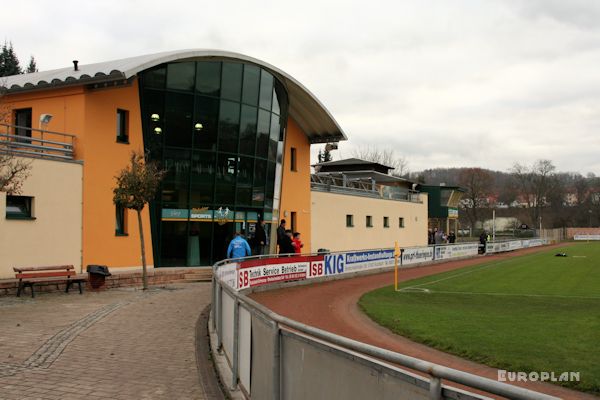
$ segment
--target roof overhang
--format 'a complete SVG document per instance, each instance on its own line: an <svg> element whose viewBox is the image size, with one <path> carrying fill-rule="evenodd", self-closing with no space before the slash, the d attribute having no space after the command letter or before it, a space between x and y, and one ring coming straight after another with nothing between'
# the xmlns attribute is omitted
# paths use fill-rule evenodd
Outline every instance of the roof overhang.
<svg viewBox="0 0 600 400"><path fill-rule="evenodd" d="M277 77L285 86L288 92L289 107L288 114L300 127L305 133L310 143L323 143L347 140L346 136L337 122L321 102L307 89L293 77L281 70L265 62L242 54L218 50L199 50L195 49L166 52L140 56L117 60L79 66L76 72L73 67L27 74L17 75L6 77L0 80L0 87L5 88L7 93L15 93L27 91L44 90L67 86L83 85L95 83L109 83L131 79L141 72L153 67L164 63L200 60L231 60L255 64L267 70Z"/></svg>

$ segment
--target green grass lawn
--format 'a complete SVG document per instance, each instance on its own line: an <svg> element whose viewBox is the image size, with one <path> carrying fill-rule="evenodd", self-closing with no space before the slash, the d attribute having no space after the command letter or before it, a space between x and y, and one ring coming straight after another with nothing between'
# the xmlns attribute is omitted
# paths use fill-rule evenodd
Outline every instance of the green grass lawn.
<svg viewBox="0 0 600 400"><path fill-rule="evenodd" d="M367 293L360 300L359 305L373 320L396 333L447 352L482 363L511 371L554 371L557 376L564 372L580 372L581 382L560 382L566 386L594 393L600 393L600 243L582 243L571 246L504 260L491 262L410 281L400 284L401 291L395 293L393 285ZM565 252L569 257L554 257L557 252Z"/></svg>

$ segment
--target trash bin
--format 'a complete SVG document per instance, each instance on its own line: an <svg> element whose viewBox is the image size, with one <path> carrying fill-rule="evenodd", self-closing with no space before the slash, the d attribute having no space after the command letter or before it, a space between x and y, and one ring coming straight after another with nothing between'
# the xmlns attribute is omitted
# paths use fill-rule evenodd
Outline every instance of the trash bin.
<svg viewBox="0 0 600 400"><path fill-rule="evenodd" d="M106 276L112 276L107 266L99 265L88 265L86 269L88 273L88 280L92 289L101 289L105 284Z"/></svg>

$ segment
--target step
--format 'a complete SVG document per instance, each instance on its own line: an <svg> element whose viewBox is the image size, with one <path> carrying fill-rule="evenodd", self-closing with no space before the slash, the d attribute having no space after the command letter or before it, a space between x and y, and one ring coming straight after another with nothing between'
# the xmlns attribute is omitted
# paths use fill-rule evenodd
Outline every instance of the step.
<svg viewBox="0 0 600 400"><path fill-rule="evenodd" d="M206 282L210 282L205 279L180 279L176 280L173 280L168 283L171 283L173 284L178 283L191 283Z"/></svg>
<svg viewBox="0 0 600 400"><path fill-rule="evenodd" d="M186 279L190 279L197 280L195 279L208 281L212 280L212 271L208 271L206 272L198 272L188 273L184 274L184 278Z"/></svg>

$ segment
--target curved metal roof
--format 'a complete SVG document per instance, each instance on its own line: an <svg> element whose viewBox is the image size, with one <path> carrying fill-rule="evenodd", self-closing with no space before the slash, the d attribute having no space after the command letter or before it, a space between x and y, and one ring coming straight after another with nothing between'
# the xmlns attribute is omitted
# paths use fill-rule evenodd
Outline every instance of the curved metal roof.
<svg viewBox="0 0 600 400"><path fill-rule="evenodd" d="M86 65L80 65L76 72L73 67L5 77L0 81L0 85L9 93L56 88L56 87L118 81L132 78L142 71L160 64L176 61L210 60L232 60L255 64L266 69L277 77L287 88L289 99L289 116L293 118L306 134L311 143L324 143L348 139L333 117L325 107L313 94L294 78L280 69L262 61L242 54L218 50L203 50L193 49L158 53Z"/></svg>

